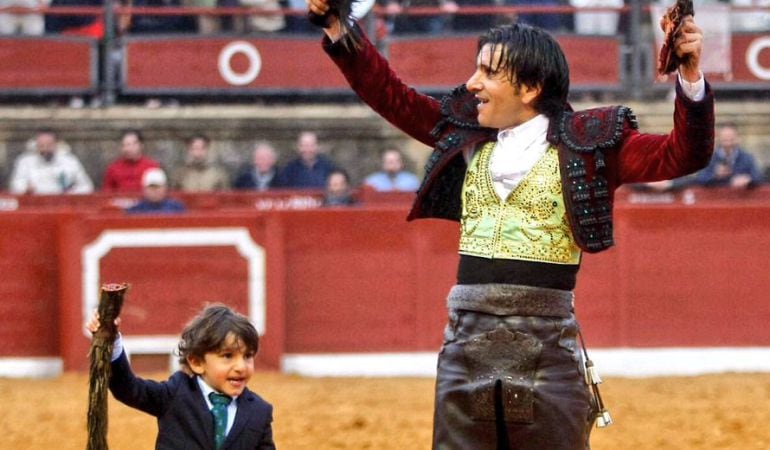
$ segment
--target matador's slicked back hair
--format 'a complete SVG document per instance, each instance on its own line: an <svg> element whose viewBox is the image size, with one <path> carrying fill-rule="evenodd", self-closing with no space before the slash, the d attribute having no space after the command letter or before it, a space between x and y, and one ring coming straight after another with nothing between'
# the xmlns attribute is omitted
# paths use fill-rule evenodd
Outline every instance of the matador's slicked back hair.
<svg viewBox="0 0 770 450"><path fill-rule="evenodd" d="M534 108L539 112L551 118L555 117L566 108L569 89L569 67L562 49L553 37L543 29L520 23L494 27L478 39L478 52L486 45L490 45L492 56L499 50L502 56L497 60L498 66L489 68L494 72L502 70L507 72L508 77L513 83L530 87L541 87L541 92L534 104Z"/></svg>

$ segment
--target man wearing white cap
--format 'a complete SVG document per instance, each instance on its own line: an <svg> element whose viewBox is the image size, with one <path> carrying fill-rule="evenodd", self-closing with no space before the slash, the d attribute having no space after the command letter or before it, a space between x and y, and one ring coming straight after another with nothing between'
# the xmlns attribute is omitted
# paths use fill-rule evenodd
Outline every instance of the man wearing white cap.
<svg viewBox="0 0 770 450"><path fill-rule="evenodd" d="M134 214L144 214L159 213L163 214L184 212L186 209L182 202L167 197L167 178L164 171L159 168L151 168L144 171L142 179L143 198L137 203L126 210L127 213Z"/></svg>

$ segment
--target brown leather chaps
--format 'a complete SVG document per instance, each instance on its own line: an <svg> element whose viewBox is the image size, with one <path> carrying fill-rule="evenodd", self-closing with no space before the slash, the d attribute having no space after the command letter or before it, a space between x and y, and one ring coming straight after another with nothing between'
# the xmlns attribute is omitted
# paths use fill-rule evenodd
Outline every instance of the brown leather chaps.
<svg viewBox="0 0 770 450"><path fill-rule="evenodd" d="M435 404L433 450L584 450L589 448L589 435L595 412L593 397L586 383L580 350L577 341L578 325L573 314L572 293L568 291L502 284L456 285L448 297L449 319L438 361Z"/></svg>

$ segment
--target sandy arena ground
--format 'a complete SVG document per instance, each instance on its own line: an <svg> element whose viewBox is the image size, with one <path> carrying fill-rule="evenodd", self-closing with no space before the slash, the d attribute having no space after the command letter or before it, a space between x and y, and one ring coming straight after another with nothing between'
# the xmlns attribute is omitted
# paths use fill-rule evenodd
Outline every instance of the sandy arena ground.
<svg viewBox="0 0 770 450"><path fill-rule="evenodd" d="M694 377L631 379L605 377L602 392L616 422L612 427L594 430L592 444L593 450L659 450L732 449L739 450L770 449L770 374L725 374ZM278 448L283 450L370 449L420 450L430 448L433 380L425 378L394 379L390 378L307 378L270 373L257 373L249 386L275 405L273 428ZM1 448L12 450L37 449L85 449L88 382L86 374L66 374L56 379L44 380L0 379L0 398L4 406L4 418L0 422ZM110 399L109 442L112 450L152 449L156 432L154 419ZM153 373L150 378L161 378L163 374Z"/></svg>

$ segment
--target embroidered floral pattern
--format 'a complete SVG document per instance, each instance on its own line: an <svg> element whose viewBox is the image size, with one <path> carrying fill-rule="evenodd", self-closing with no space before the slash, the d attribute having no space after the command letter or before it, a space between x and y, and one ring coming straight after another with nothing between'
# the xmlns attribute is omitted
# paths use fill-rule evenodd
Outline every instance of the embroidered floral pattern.
<svg viewBox="0 0 770 450"><path fill-rule="evenodd" d="M494 144L490 143L480 150L472 162L465 179L463 194L464 205L461 226L460 253L490 258L517 259L555 263L578 264L579 251L572 238L563 202L557 153L554 148L550 148L543 157L504 201L500 199L494 189L488 166Z"/></svg>

